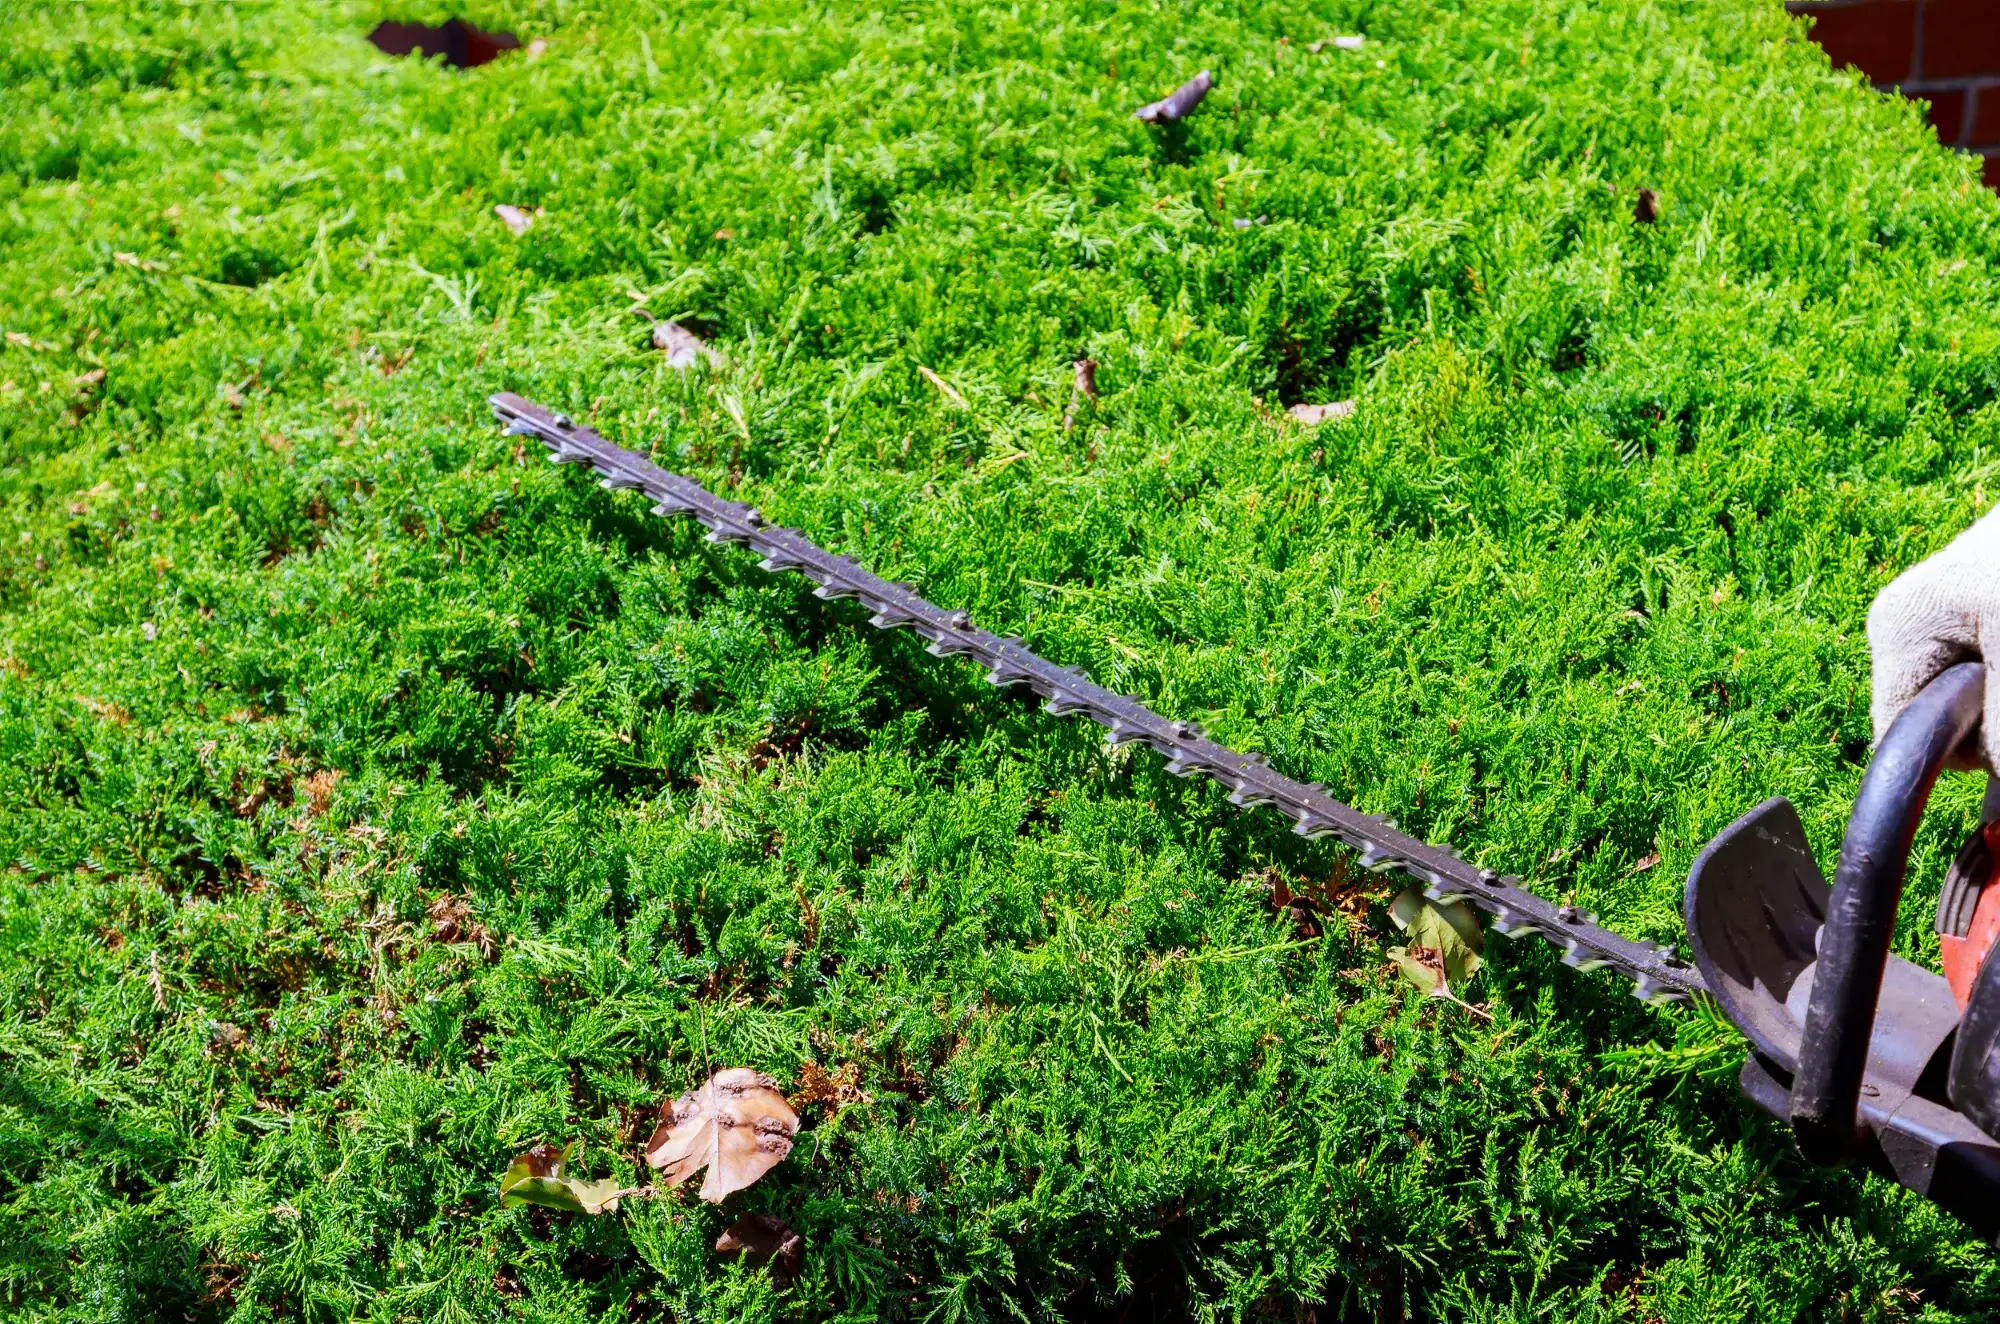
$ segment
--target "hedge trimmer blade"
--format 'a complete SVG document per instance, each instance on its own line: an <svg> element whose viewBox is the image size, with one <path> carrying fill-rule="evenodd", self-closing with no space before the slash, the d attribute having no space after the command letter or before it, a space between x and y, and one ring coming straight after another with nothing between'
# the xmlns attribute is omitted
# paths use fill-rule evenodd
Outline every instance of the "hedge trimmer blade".
<svg viewBox="0 0 2000 1324"><path fill-rule="evenodd" d="M510 433L535 437L550 449L552 462L589 465L607 488L641 490L659 515L691 515L707 529L710 542L744 543L762 554L764 570L799 572L816 583L815 595L824 599L855 598L871 609L870 623L880 628L910 628L929 641L930 653L968 657L987 670L990 684L1030 686L1052 714L1084 714L1106 729L1113 746L1142 741L1167 759L1167 770L1181 776L1205 775L1228 789L1230 802L1244 806L1271 805L1293 820L1295 833L1310 838L1334 835L1356 850L1368 869L1401 871L1417 880L1432 901L1462 900L1493 916L1493 928L1509 936L1535 933L1563 948L1565 963L1581 968L1612 967L1634 982L1636 996L1648 1002L1669 1001L1705 990L1702 978L1667 945L1627 939L1594 923L1595 917L1545 900L1522 887L1519 879L1471 864L1449 848L1430 845L1396 829L1393 822L1341 803L1320 787L1294 781L1273 770L1261 755L1237 753L1205 737L1194 723L1164 718L1136 700L1095 685L1081 672L1042 659L1017 638L1003 638L976 627L966 612L932 605L909 586L879 579L850 560L822 549L794 530L770 524L756 508L723 498L572 421L512 393L499 393L489 401Z"/></svg>

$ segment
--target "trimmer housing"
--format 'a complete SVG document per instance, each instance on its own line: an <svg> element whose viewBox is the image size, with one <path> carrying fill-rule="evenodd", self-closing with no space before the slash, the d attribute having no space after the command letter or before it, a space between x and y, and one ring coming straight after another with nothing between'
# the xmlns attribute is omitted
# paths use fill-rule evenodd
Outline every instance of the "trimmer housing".
<svg viewBox="0 0 2000 1324"><path fill-rule="evenodd" d="M1688 879L1684 909L1697 967L1725 1014L1753 1044L1740 1079L1749 1098L1791 1124L1801 1152L1820 1165L1866 1164L1949 1209L1991 1240L2000 1229L2000 976L2000 962L1984 959L2000 926L2000 890L1993 887L1999 829L1981 828L1961 851L1942 892L1937 921L1950 978L1890 954L1912 838L1935 778L1978 732L1986 668L1971 662L1948 669L1913 701L1880 742L1851 814L1832 887L1826 885L1791 803L1774 797L1730 825L1701 852ZM1989 782L1986 820L2000 817L2000 796Z"/></svg>

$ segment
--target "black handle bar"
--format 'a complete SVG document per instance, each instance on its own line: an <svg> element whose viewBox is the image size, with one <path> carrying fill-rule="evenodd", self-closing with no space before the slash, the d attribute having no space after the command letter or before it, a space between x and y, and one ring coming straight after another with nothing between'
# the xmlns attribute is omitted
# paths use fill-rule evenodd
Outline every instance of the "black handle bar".
<svg viewBox="0 0 2000 1324"><path fill-rule="evenodd" d="M1912 839L1934 781L1948 759L1978 727L1983 706L1985 671L1983 663L1960 663L1941 673L1907 706L1882 739L1867 770L1847 827L1819 948L1789 1109L1798 1150L1815 1163L1840 1166L1856 1157L1862 1140L1857 1121L1858 1102Z"/></svg>

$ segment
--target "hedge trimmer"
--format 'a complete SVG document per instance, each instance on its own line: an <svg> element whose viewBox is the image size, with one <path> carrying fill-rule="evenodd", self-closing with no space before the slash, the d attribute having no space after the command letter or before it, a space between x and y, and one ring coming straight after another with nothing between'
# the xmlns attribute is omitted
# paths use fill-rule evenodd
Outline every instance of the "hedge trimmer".
<svg viewBox="0 0 2000 1324"><path fill-rule="evenodd" d="M1173 720L973 623L967 612L935 606L906 584L886 581L763 516L515 394L499 393L490 402L509 432L541 440L554 462L588 465L606 488L642 491L659 515L693 515L714 543L741 543L762 554L763 569L805 574L821 599L855 598L871 610L872 626L913 629L935 655L968 657L998 686L1027 685L1055 715L1083 714L1104 728L1113 747L1142 742L1164 756L1168 772L1212 779L1240 806L1272 805L1305 837L1337 836L1371 869L1406 873L1433 904L1463 902L1485 913L1504 936L1536 934L1560 947L1566 965L1616 970L1651 1004L1708 993L1752 1043L1741 1080L1750 1099L1793 1125L1803 1152L1818 1163L1864 1162L1948 1207L1991 1237L2000 1224L2000 1077L2000 962L1982 963L2000 928L2000 823L1982 829L1959 855L1938 910L1948 974L1943 978L1888 953L1912 833L1938 769L1978 722L1984 669L1965 664L1945 673L1896 721L1871 763L1849 826L1834 887L1827 889L1790 803L1774 798L1730 826L1702 851L1689 877L1685 906L1695 965L1667 945L1622 937L1573 906L1553 903L1525 889L1519 878L1482 867L1274 770L1261 755L1232 752L1187 721ZM1987 820L2000 816L2000 795L1989 792Z"/></svg>

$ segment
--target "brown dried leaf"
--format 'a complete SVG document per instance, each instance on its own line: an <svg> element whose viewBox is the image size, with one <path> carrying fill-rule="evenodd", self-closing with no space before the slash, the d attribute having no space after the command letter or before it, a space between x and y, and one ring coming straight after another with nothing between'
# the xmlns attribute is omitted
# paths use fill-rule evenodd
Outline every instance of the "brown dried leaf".
<svg viewBox="0 0 2000 1324"><path fill-rule="evenodd" d="M1291 417L1310 427L1326 421L1341 419L1353 415L1356 407L1353 399L1323 404L1297 404L1290 406L1287 412Z"/></svg>
<svg viewBox="0 0 2000 1324"><path fill-rule="evenodd" d="M1087 403L1096 401L1098 397L1095 380L1097 363L1088 357L1073 361L1074 378L1071 398L1065 412L1064 432L1072 431L1079 412Z"/></svg>
<svg viewBox="0 0 2000 1324"><path fill-rule="evenodd" d="M1135 117L1145 123L1165 123L1181 119L1198 107L1214 85L1210 71L1203 70L1164 99L1143 106L1135 112Z"/></svg>
<svg viewBox="0 0 2000 1324"><path fill-rule="evenodd" d="M745 1255L752 1268L770 1265L773 1284L782 1289L796 1279L802 1266L803 1240L783 1219L768 1214L751 1213L741 1216L715 1242L715 1252L726 1257Z"/></svg>
<svg viewBox="0 0 2000 1324"><path fill-rule="evenodd" d="M654 323L652 330L652 344L663 352L668 367L683 371L702 361L712 366L720 364L720 356L691 331L673 321L659 321Z"/></svg>
<svg viewBox="0 0 2000 1324"><path fill-rule="evenodd" d="M1644 224L1653 224L1658 220L1661 210L1657 193L1649 188L1640 188L1638 192L1633 215L1636 222Z"/></svg>
<svg viewBox="0 0 2000 1324"><path fill-rule="evenodd" d="M541 208L525 209L505 203L495 205L494 212L517 238L526 234L541 214Z"/></svg>
<svg viewBox="0 0 2000 1324"><path fill-rule="evenodd" d="M708 1171L699 1193L702 1199L718 1204L730 1193L751 1186L789 1153L800 1120L771 1079L752 1069L738 1067L717 1072L699 1089L684 1095L662 1108L662 1120L644 1150L649 1164L659 1171L667 1187L677 1186L705 1167Z"/></svg>

